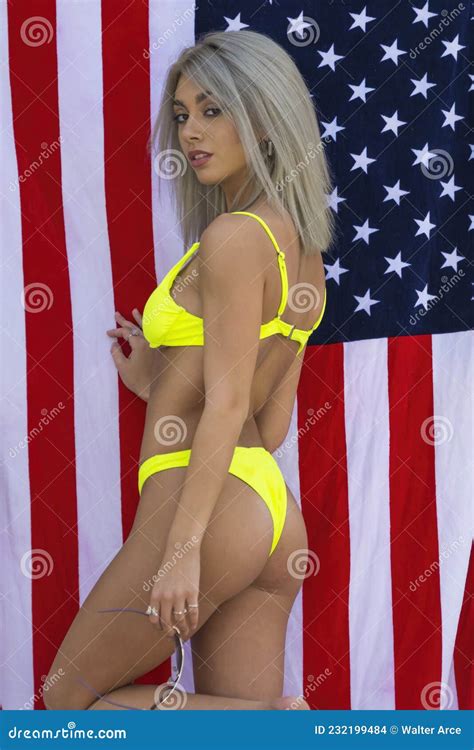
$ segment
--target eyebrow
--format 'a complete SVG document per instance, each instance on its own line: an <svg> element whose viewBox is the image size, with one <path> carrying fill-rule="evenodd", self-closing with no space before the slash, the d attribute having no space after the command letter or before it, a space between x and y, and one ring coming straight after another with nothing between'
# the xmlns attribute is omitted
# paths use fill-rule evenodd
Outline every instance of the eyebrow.
<svg viewBox="0 0 474 750"><path fill-rule="evenodd" d="M200 103L211 96L212 96L212 92L200 92L200 93L196 95L195 99L196 105ZM181 106L185 107L186 106L183 102L178 99L173 98L172 103L176 106Z"/></svg>

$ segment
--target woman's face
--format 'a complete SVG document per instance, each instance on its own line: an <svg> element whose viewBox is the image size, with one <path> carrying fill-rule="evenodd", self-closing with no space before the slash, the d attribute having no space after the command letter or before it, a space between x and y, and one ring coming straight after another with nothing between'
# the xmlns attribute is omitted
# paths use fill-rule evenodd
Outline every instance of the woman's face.
<svg viewBox="0 0 474 750"><path fill-rule="evenodd" d="M196 177L201 183L211 185L219 183L228 187L230 192L237 188L246 173L247 167L243 148L236 129L231 121L221 110L212 98L212 94L207 96L193 81L182 74L178 81L173 101L174 116L180 145L191 168L195 170ZM189 155L192 150L202 150L213 155L201 165L194 165Z"/></svg>

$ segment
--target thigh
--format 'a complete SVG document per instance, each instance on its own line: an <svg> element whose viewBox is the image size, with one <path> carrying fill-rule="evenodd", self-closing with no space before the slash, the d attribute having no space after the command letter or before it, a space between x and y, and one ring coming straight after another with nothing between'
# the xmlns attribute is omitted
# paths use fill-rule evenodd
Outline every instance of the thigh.
<svg viewBox="0 0 474 750"><path fill-rule="evenodd" d="M228 600L215 611L192 638L193 667L196 692L213 695L231 696L244 699L265 700L282 696L283 686L286 630L293 603L302 584L301 570L307 555L307 533L301 512L291 492L287 489L288 505L283 533L275 550L251 585Z"/></svg>
<svg viewBox="0 0 474 750"><path fill-rule="evenodd" d="M174 641L164 636L143 616L131 613L99 613L100 608L131 608L145 611L149 603L153 578L161 562L168 532L173 519L185 471L183 466L160 472L149 478L144 486L132 529L125 543L100 577L81 607L63 641L49 673L63 675L47 693L49 708L86 708L96 697L77 680L79 676L101 694L130 683L168 658L174 649ZM201 553L199 628L223 602L250 584L265 565L272 529L268 511L255 491L230 473L215 507L202 542ZM249 554L248 544L253 545L253 554Z"/></svg>
<svg viewBox="0 0 474 750"><path fill-rule="evenodd" d="M194 688L196 693L252 700L269 700L282 695L284 674L285 641L288 618L294 598L287 594L270 593L252 584L223 604L191 639L193 660Z"/></svg>

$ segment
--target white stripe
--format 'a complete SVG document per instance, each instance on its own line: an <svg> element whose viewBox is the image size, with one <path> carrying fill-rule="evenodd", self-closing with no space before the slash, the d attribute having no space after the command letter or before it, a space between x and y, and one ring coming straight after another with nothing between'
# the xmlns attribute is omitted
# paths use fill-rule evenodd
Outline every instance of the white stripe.
<svg viewBox="0 0 474 750"><path fill-rule="evenodd" d="M194 28L195 7L186 0L164 3L160 0L150 0L149 7L150 47L148 51L149 55L151 90L150 94L151 122L153 129L159 108L166 76L169 67L176 59L183 48L194 45L195 41ZM151 156L152 194L152 208L156 277L160 280L173 264L183 255L184 246L171 200L170 182L162 178L158 179L157 164L163 169L163 163L157 151L153 149Z"/></svg>
<svg viewBox="0 0 474 750"><path fill-rule="evenodd" d="M21 299L24 288L20 198L17 161L13 133L9 68L7 4L0 3L0 59L4 62L0 67L0 104L2 133L0 140L0 247L2 252L0 270L0 360L1 364L0 397L1 412L0 417L1 464L0 468L2 576L1 620L0 699L3 709L16 710L23 708L33 708L32 696L34 691L31 610L31 578L21 570L21 560L25 554L28 558L31 547L30 498L27 432L28 428L27 415L25 314Z"/></svg>
<svg viewBox="0 0 474 750"><path fill-rule="evenodd" d="M151 125L153 129L160 103L165 77L169 67L175 60L182 48L194 44L194 6L183 0L165 4L160 0L149 0L149 30L150 46L149 51ZM152 196L152 208L156 277L160 280L168 270L183 254L183 243L180 236L170 197L169 187L165 179L158 180L154 157L157 153L152 149L151 158ZM194 692L194 681L192 667L191 642L185 641L185 664L180 685L188 692ZM177 666L174 654L172 660L173 671Z"/></svg>
<svg viewBox="0 0 474 750"><path fill-rule="evenodd" d="M115 327L113 285L104 191L104 154L101 25L101 3L70 3L63 0L57 3L57 20L58 72L63 200L73 319L75 424L79 551L80 603L84 600L104 569L123 543L122 530L118 398L118 377L110 351L112 341L104 331Z"/></svg>
<svg viewBox="0 0 474 750"><path fill-rule="evenodd" d="M387 340L377 339L344 344L344 388L349 508L350 546L349 632L350 642L351 706L353 710L395 708L393 625L392 614L390 546L389 461L389 417L387 351Z"/></svg>
<svg viewBox="0 0 474 750"><path fill-rule="evenodd" d="M466 581L473 531L472 503L474 483L473 478L473 457L474 453L472 419L474 411L472 388L474 380L473 345L472 331L432 335L435 431L433 439L435 444L435 466L442 624L442 682L451 686L451 690L442 691L446 696L445 704L441 708L457 709L457 697L452 676L454 647Z"/></svg>
<svg viewBox="0 0 474 750"><path fill-rule="evenodd" d="M284 685L283 695L292 696L301 695L308 700L308 696L304 694L303 675L303 634L302 587L296 598L291 611L288 623L285 648ZM288 433L282 445L289 444L293 448L282 452L281 458L276 451L275 456L289 488L301 509L299 466L298 431L298 406L296 397Z"/></svg>

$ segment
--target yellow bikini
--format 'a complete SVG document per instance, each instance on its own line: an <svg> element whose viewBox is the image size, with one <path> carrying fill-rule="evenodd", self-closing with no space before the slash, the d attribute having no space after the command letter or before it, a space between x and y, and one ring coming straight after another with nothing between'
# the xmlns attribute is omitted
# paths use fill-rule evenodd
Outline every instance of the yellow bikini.
<svg viewBox="0 0 474 750"><path fill-rule="evenodd" d="M261 497L269 509L273 522L273 538L269 556L273 553L282 532L286 517L287 497L285 481L277 462L271 453L261 446L236 446L228 471L252 487ZM138 477L138 486L140 495L147 478L156 472L170 468L188 466L192 449L185 449L169 453L154 455L147 459L139 466Z"/></svg>
<svg viewBox="0 0 474 750"><path fill-rule="evenodd" d="M173 299L170 290L178 273L197 251L200 243L196 241L181 259L173 266L147 300L143 313L142 325L144 335L151 347L166 346L204 346L203 319L190 313ZM284 526L287 506L287 493L285 481L278 464L271 453L262 446L236 446L228 471L252 487L262 498L269 510L273 521L273 538L269 556L273 553L280 538ZM251 216L258 220L269 236L277 252L282 285L281 300L276 317L260 327L260 339L277 334L281 334L299 342L298 356L311 334L321 322L326 306L326 290L324 296L323 307L317 321L310 330L299 329L281 319L288 298L288 280L285 261L285 253L281 251L269 227L258 215L244 211L234 211L233 213ZM138 468L138 487L140 495L147 478L157 472L170 468L188 466L192 449L184 449L172 452L157 454L147 458Z"/></svg>
<svg viewBox="0 0 474 750"><path fill-rule="evenodd" d="M151 347L166 346L203 346L204 338L203 319L189 312L175 301L171 295L170 290L177 275L198 251L200 242L194 243L179 261L172 267L149 297L144 308L142 324L143 332ZM300 329L282 320L281 316L286 306L288 295L288 280L285 259L285 253L281 251L270 228L258 215L244 211L235 211L231 213L248 215L257 219L269 236L277 252L282 286L281 298L277 315L271 320L261 325L259 338L263 339L276 334L281 334L300 343L296 354L299 355L311 334L320 325L326 306L326 289L325 291L322 310L316 322L310 330Z"/></svg>

